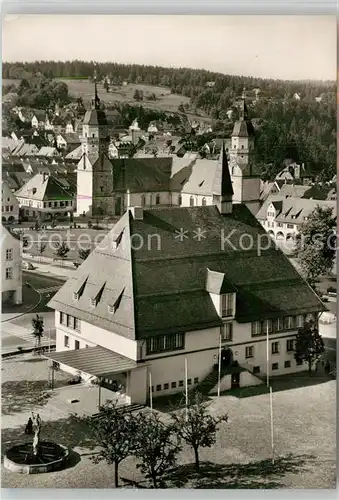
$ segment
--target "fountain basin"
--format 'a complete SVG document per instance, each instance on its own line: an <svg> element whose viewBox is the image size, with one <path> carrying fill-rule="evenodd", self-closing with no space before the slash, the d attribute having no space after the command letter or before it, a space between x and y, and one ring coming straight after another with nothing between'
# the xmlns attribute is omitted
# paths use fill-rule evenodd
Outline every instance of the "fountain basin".
<svg viewBox="0 0 339 500"><path fill-rule="evenodd" d="M29 442L13 446L7 450L4 456L4 467L12 472L24 474L32 474L49 472L59 470L65 467L69 456L69 452L68 448L62 445L47 441L41 441L39 444L39 452L37 458L32 453L32 444Z"/></svg>

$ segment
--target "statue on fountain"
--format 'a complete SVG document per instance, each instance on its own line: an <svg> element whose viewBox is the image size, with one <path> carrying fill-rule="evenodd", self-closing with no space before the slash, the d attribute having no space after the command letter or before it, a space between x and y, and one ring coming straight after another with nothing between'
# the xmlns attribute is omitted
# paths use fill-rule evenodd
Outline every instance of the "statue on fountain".
<svg viewBox="0 0 339 500"><path fill-rule="evenodd" d="M34 434L33 443L33 455L36 456L38 455L38 451L39 441L41 429L41 422L42 422L39 414L34 414L32 411L32 423L33 421L32 429Z"/></svg>

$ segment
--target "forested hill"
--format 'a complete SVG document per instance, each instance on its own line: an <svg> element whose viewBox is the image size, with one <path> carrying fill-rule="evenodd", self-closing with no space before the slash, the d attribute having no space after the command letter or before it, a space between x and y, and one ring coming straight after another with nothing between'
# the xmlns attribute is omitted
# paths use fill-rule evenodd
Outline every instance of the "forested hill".
<svg viewBox="0 0 339 500"><path fill-rule="evenodd" d="M208 82L215 82L214 89L218 94L228 88L237 93L241 92L244 86L250 88L259 88L268 96L283 97L287 94L292 94L300 92L311 97L319 95L326 88L335 89L335 81L294 81L266 79L244 76L235 76L198 69L182 68L170 68L146 65L109 63L99 63L74 60L72 61L38 61L26 63L3 63L3 78L22 78L22 72L32 73L38 70L46 76L51 78L56 77L71 78L85 78L93 76L95 67L99 78L102 78L109 75L114 78L134 83L139 82L170 87L173 91L193 98L197 94L193 90L201 87L205 87Z"/></svg>
<svg viewBox="0 0 339 500"><path fill-rule="evenodd" d="M320 174L323 179L328 180L336 173L336 87L335 82L287 81L228 75L198 69L174 68L129 64L87 62L77 60L64 62L54 61L38 61L30 63L3 63L3 78L24 78L33 73L41 72L46 78L85 78L92 77L96 68L98 79L109 77L113 84L119 85L123 82L157 85L169 87L173 93L181 94L190 98L190 111L202 111L212 118L214 131L225 131L230 129L230 119L227 112L234 107L245 86L249 99L250 117L256 119L257 138L256 153L262 171L270 179L281 167L281 163L288 155L303 163ZM260 89L260 98L253 101L254 89Z"/></svg>

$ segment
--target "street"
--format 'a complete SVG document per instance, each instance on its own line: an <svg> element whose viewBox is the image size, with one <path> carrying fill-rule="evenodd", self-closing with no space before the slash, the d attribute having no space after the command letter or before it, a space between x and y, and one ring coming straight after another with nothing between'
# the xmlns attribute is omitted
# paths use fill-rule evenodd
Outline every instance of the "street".
<svg viewBox="0 0 339 500"><path fill-rule="evenodd" d="M23 283L27 282L41 294L41 303L31 312L19 315L14 315L10 313L2 314L1 334L2 348L2 353L6 353L14 351L19 347L26 348L34 347L35 343L35 339L32 333L32 319L37 314L42 314L44 321L44 335L42 339L42 345L48 347L50 343L53 345L55 340L55 327L54 312L47 307L47 303L56 292L62 285L65 282L53 276L43 276L33 273L23 272Z"/></svg>

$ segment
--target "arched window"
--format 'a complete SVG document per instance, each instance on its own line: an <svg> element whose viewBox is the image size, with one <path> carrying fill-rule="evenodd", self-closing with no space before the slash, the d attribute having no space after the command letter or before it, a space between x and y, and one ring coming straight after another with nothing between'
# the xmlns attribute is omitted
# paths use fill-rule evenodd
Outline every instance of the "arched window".
<svg viewBox="0 0 339 500"><path fill-rule="evenodd" d="M202 199L202 206L206 206L206 199L204 196Z"/></svg>
<svg viewBox="0 0 339 500"><path fill-rule="evenodd" d="M178 197L178 205L181 206L182 206L182 197L180 194Z"/></svg>
<svg viewBox="0 0 339 500"><path fill-rule="evenodd" d="M157 193L155 201L156 205L159 205L160 203L160 195L158 194Z"/></svg>
<svg viewBox="0 0 339 500"><path fill-rule="evenodd" d="M141 205L144 206L146 205L146 199L145 195L142 195L141 198Z"/></svg>
<svg viewBox="0 0 339 500"><path fill-rule="evenodd" d="M190 198L190 206L193 207L194 207L194 198L192 195Z"/></svg>

